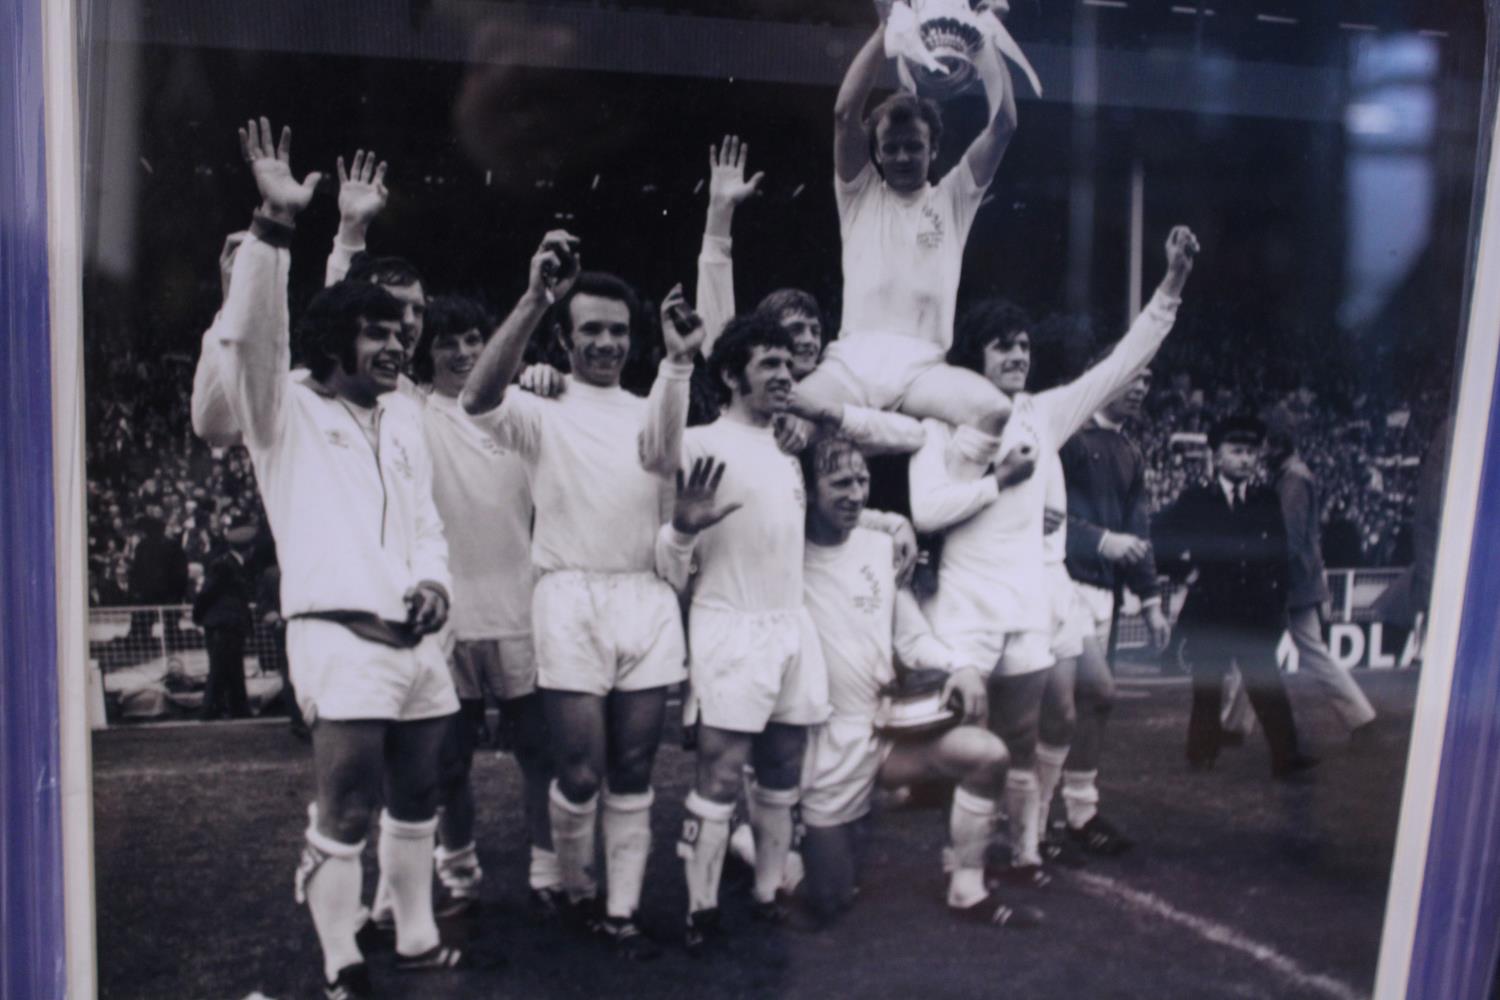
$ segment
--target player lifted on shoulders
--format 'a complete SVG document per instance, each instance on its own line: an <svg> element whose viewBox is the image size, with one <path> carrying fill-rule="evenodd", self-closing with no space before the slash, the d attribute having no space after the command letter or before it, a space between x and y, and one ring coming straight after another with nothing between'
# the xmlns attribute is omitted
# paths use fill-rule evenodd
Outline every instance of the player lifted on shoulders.
<svg viewBox="0 0 1500 1000"><path fill-rule="evenodd" d="M264 201L236 258L218 337L221 385L250 454L283 567L281 605L287 620L288 657L300 707L311 723L317 792L296 881L297 897L309 905L322 947L328 998L370 995L369 979L355 936L363 919L360 852L383 784L387 792L379 855L394 901L398 969L454 968L465 956L441 943L432 913L431 886L439 749L449 718L458 707L437 632L449 611L447 547L431 494L431 467L415 406L393 392L406 355L399 302L372 283L342 282L316 295L302 320L307 379L292 379L286 303L293 221L312 196L316 174L296 183L289 168L289 129L274 148L269 123L263 118L241 130L241 144Z"/></svg>
<svg viewBox="0 0 1500 1000"><path fill-rule="evenodd" d="M1150 303L1108 357L1072 382L1033 396L1024 392L1030 365L1030 340L1024 313L1010 305L993 301L979 304L966 315L950 359L986 377L1011 399L1014 408L999 440L985 448L954 446L974 429L927 420L927 440L909 467L912 510L918 531L946 531L936 592L925 607L936 634L969 661L987 664L991 670L990 724L1005 742L1012 759L1006 792L1015 878L1041 885L1039 842L1040 809L1035 754L1042 697L1051 664L1052 615L1044 559L1046 477L1033 475L1038 466L1053 463L1058 447L1151 358L1172 327L1198 242L1185 227L1176 227L1166 241L1167 274Z"/></svg>
<svg viewBox="0 0 1500 1000"><path fill-rule="evenodd" d="M749 146L736 136L727 134L709 153L709 200L698 267L697 305L707 331L703 351L710 354L719 335L737 311L732 258L732 220L738 206L755 194L764 175L745 176ZM799 452L818 430L837 430L853 438L866 453L910 453L922 444L923 432L919 421L901 414L808 397L799 386L792 389L787 411L777 415L774 422L778 441L789 454ZM823 313L812 294L797 288L781 288L766 295L754 309L784 329L791 339L791 375L799 384L818 368L823 348Z"/></svg>
<svg viewBox="0 0 1500 1000"><path fill-rule="evenodd" d="M865 118L863 108L884 64L883 31L877 30L856 56L844 78L835 106L835 187L840 219L844 292L840 340L830 345L819 368L798 389L821 404L853 403L956 424L1000 426L1011 408L1007 399L981 377L943 363L953 339L955 306L965 243L984 193L993 179L1017 124L1013 87L1003 64L1004 84L989 121L957 165L934 185L928 178L942 132L942 116L935 103L904 92L887 98Z"/></svg>
<svg viewBox="0 0 1500 1000"><path fill-rule="evenodd" d="M819 636L827 669L832 716L812 732L802 780L803 854L807 870L806 893L816 915L826 921L851 901L856 883L856 829L867 820L875 786L900 787L919 782L948 782L957 784L948 822L955 863L946 896L950 911L967 919L1020 926L1037 920L1036 911L1003 903L986 893L983 866L1009 761L1004 743L983 727L987 711L984 675L933 636L910 590L897 587L889 536L857 526L868 497L869 475L860 452L847 438L823 438L802 453L802 467L809 489L804 566L804 599ZM940 695L945 705L954 693L962 700L964 724L944 731L926 731L895 739L875 729L881 689L897 680L895 657L906 667L942 670L950 675Z"/></svg>
<svg viewBox="0 0 1500 1000"><path fill-rule="evenodd" d="M561 231L549 233L531 262L528 288L481 354L461 396L462 407L526 464L536 513L531 558L538 574L531 614L539 680L557 773L550 792L550 828L565 891L577 914L606 934L625 958L646 959L660 953L635 922L650 844L651 773L664 719L667 688L687 675L680 612L674 591L654 574L654 550L661 512L679 463L692 356L702 338L701 327L683 335L665 323L667 352L647 400L629 393L618 383L633 337L644 336L639 299L627 283L607 274L577 271L576 239ZM509 388L529 339L553 299L554 331L569 355L571 371L563 393L549 399ZM596 922L595 833L601 791L608 891L605 912Z"/></svg>
<svg viewBox="0 0 1500 1000"><path fill-rule="evenodd" d="M793 385L790 336L769 317L755 312L732 320L715 345L708 367L728 403L716 422L686 432L683 461L696 470L687 485L702 485L703 471L714 455L729 456L728 465L710 478L722 505L718 518L695 520L681 490L673 522L661 531L660 558L665 576L685 587L690 562L698 564L688 616L693 690L699 704L698 765L694 788L688 795L679 852L684 859L689 899L686 940L691 951L712 943L722 931L718 916L719 886L731 818L745 764L753 767L751 823L756 843L754 914L776 924L786 916L777 897L790 844L807 728L827 718L827 683L820 648L801 599L805 496L799 462L779 449L770 424L784 410Z"/></svg>

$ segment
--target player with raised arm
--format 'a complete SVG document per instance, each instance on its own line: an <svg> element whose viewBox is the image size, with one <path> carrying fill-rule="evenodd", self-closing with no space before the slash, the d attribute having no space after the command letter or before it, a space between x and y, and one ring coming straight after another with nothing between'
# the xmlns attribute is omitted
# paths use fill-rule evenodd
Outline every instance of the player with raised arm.
<svg viewBox="0 0 1500 1000"><path fill-rule="evenodd" d="M1035 760L1040 708L1050 665L1051 605L1044 567L1046 478L1032 473L1052 460L1058 447L1151 358L1171 329L1198 243L1187 227L1176 227L1166 241L1167 273L1152 299L1108 357L1072 382L1033 396L1024 391L1030 367L1030 341L1025 314L1005 302L982 302L967 313L949 359L987 378L1011 399L1014 408L999 441L984 449L953 446L974 429L927 420L927 440L910 465L912 515L919 531L946 531L936 593L924 607L937 635L969 660L990 666L990 724L1011 752L1012 766L1007 778L1006 809L1011 827L1013 875L1020 883L1044 883L1039 852L1040 805Z"/></svg>
<svg viewBox="0 0 1500 1000"><path fill-rule="evenodd" d="M731 818L745 764L753 766L751 823L756 843L754 914L776 924L786 916L777 896L793 834L792 808L796 802L807 727L827 718L827 685L820 649L801 600L805 494L798 461L778 448L771 424L784 410L792 388L790 336L766 315L753 313L733 319L716 342L708 367L727 402L716 422L686 431L683 463L700 463L715 455L733 456L717 492L734 516L712 525L690 525L680 515L662 529L658 560L664 574L681 588L687 586L690 564L696 562L688 620L693 690L699 706L698 765L694 789L688 796L679 852L684 859L689 899L686 942L694 952L720 938L719 885Z"/></svg>
<svg viewBox="0 0 1500 1000"><path fill-rule="evenodd" d="M679 461L693 355L702 339L701 324L683 333L667 322L663 331L667 352L647 400L629 393L618 383L633 337L645 336L638 297L621 279L597 272L578 272L575 237L557 230L548 234L531 261L528 288L481 353L459 399L465 411L526 465L536 512L531 553L537 576L532 607L532 632L556 775L549 793L550 826L564 890L574 913L606 936L623 957L648 960L660 953L635 922L650 844L651 773L663 726L667 689L687 676L681 618L675 594L654 572L656 535ZM554 329L571 362L566 390L552 399L509 389L532 334L553 301ZM604 913L599 916L594 861L601 793L607 892Z"/></svg>
<svg viewBox="0 0 1500 1000"><path fill-rule="evenodd" d="M869 815L876 786L901 787L922 781L957 784L948 820L955 863L946 894L950 913L990 924L1025 926L1039 919L1035 909L1005 904L985 890L984 858L1005 784L1008 756L1003 741L983 727L987 712L984 674L934 637L911 592L898 586L890 564L890 537L857 526L869 493L869 474L858 448L845 438L833 437L819 440L802 454L802 468L809 489L803 583L806 606L816 626L827 669L832 716L812 732L802 780L803 853L807 870L807 897L816 916L826 921L852 900L856 883L856 832ZM898 660L902 668L937 670L949 675L939 697L946 706L955 695L962 705L962 725L944 730L925 730L897 738L876 728L881 691L897 680Z"/></svg>
<svg viewBox="0 0 1500 1000"><path fill-rule="evenodd" d="M826 350L821 366L798 389L820 404L854 403L972 427L999 428L1010 411L1009 401L982 378L943 363L953 339L955 305L965 244L978 207L998 168L1017 123L1014 89L1003 64L998 67L1003 80L988 122L957 165L934 185L928 176L942 133L942 115L935 103L904 92L887 98L865 118L863 109L885 63L882 28L870 37L846 72L835 106L834 163L841 236L844 290L841 337Z"/></svg>
<svg viewBox="0 0 1500 1000"><path fill-rule="evenodd" d="M352 171L346 170L342 156L338 160L340 226L325 266L325 288L348 276L353 259L363 254L361 265L353 277L381 286L402 304L403 335L408 344L415 344L421 335L425 296L421 277L413 266L398 257L371 258L364 252L366 231L389 197L384 181L387 165L361 150L355 154ZM212 324L205 333L195 373L191 398L191 424L195 433L213 447L228 447L241 443L240 431L218 375L218 336ZM227 237L220 256L221 286L227 300L232 263L245 234L239 231ZM403 388L410 388L403 378Z"/></svg>
<svg viewBox="0 0 1500 1000"><path fill-rule="evenodd" d="M217 334L222 387L251 457L283 569L281 601L291 670L301 709L311 723L317 791L296 880L297 897L309 905L322 947L328 998L369 996L369 978L355 936L363 919L360 853L384 785L380 864L390 881L396 920L396 968L413 971L456 967L466 956L441 942L432 911L431 882L440 744L457 703L437 633L449 612L447 546L431 493L431 467L416 408L393 391L406 356L399 303L377 286L344 281L315 295L302 322L307 379L292 378L286 297L290 242L295 218L312 197L317 174L297 183L289 167L290 129L274 145L269 122L263 118L241 130L241 150L252 169L263 202L238 253Z"/></svg>
<svg viewBox="0 0 1500 1000"><path fill-rule="evenodd" d="M552 775L545 719L537 686L531 627L533 576L530 560L532 501L525 466L520 457L503 449L461 409L458 398L494 326L478 302L446 295L429 302L423 336L412 353L411 369L416 382L427 390L423 396L423 425L434 468L433 496L451 542L450 562L456 590L449 623L456 641L450 661L461 711L454 721L444 759L444 785L436 870L456 910L476 903L481 875L474 834L475 805L469 777L478 729L483 725L487 693L497 699L522 778L526 831L531 845L528 877L533 908L541 915L556 913L562 900L556 855L552 850L547 798Z"/></svg>

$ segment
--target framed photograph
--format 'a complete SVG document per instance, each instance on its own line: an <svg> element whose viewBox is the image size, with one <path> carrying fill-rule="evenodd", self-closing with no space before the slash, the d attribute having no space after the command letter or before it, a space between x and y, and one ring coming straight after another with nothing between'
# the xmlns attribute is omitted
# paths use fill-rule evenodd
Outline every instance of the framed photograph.
<svg viewBox="0 0 1500 1000"><path fill-rule="evenodd" d="M16 3L2 126L19 141L0 188L8 343L4 567L5 996L191 997L978 996L1490 997L1500 956L1497 574L1500 309L1493 6L1008 0L445 0L32 3Z"/></svg>

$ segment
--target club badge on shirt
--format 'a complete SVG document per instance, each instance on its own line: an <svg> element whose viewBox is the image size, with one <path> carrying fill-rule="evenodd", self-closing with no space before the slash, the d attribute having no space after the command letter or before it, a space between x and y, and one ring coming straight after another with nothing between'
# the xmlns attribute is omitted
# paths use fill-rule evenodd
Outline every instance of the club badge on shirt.
<svg viewBox="0 0 1500 1000"><path fill-rule="evenodd" d="M916 239L920 249L933 250L938 248L942 245L945 234L943 219L931 205L925 205L921 211L921 224L918 229Z"/></svg>
<svg viewBox="0 0 1500 1000"><path fill-rule="evenodd" d="M860 567L860 574L869 587L869 593L861 593L853 595L853 602L855 609L867 615L873 615L877 613L880 607L881 589L879 578L869 564L865 564Z"/></svg>
<svg viewBox="0 0 1500 1000"><path fill-rule="evenodd" d="M411 482L414 478L414 474L410 459L405 446L398 438L392 441L396 454L391 463L392 468L406 480Z"/></svg>

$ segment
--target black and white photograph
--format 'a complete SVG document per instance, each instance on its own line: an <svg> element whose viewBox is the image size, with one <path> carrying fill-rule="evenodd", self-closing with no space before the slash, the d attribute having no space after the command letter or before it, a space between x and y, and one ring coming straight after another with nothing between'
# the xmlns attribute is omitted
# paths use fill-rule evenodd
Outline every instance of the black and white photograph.
<svg viewBox="0 0 1500 1000"><path fill-rule="evenodd" d="M79 0L88 695L98 995L105 1000L526 997L1223 997L1349 1000L1374 996L1392 890L1419 686L1451 666L1428 655L1446 478L1469 454L1453 438L1480 204L1485 12L1458 2L1229 0L245 0Z"/></svg>

